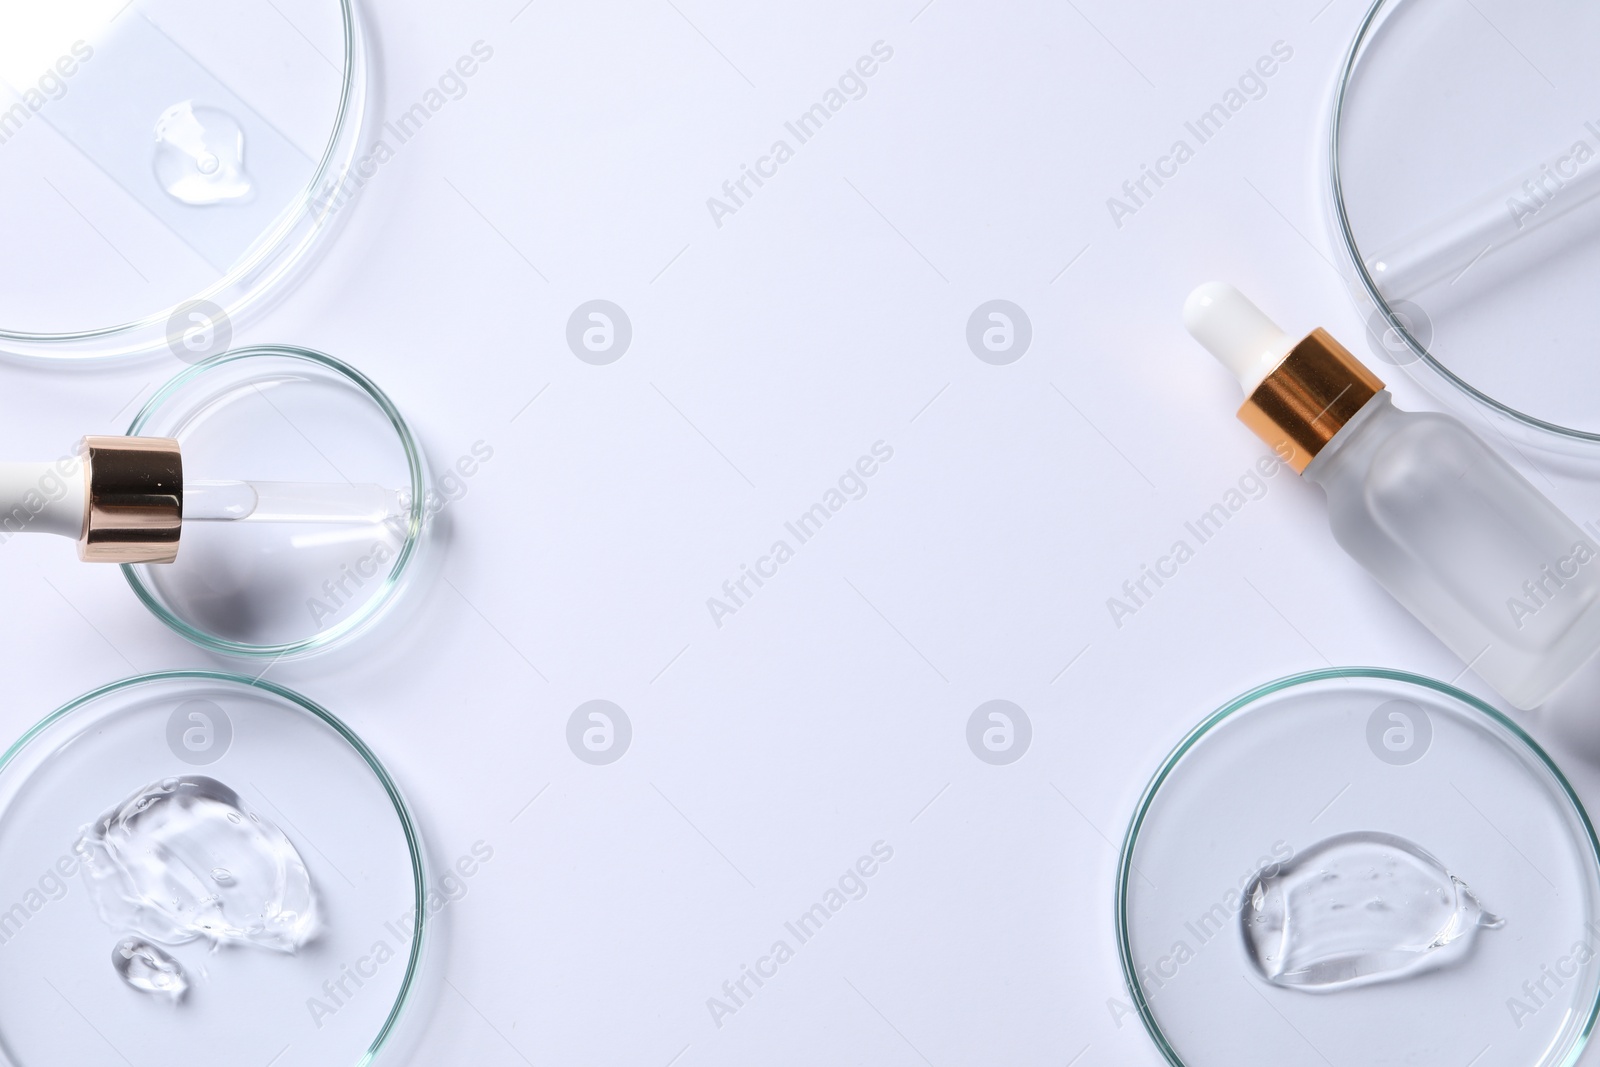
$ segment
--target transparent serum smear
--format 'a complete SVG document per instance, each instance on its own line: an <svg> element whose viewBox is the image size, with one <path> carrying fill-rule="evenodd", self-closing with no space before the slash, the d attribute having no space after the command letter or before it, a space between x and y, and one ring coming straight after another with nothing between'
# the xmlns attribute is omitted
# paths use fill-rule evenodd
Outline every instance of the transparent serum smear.
<svg viewBox="0 0 1600 1067"><path fill-rule="evenodd" d="M1501 927L1504 920L1486 911L1471 890L1428 852L1402 837L1378 832L1338 834L1315 844L1287 863L1264 868L1248 888L1240 919L1246 953L1260 976L1274 985L1316 992L1327 992L1398 980L1460 962L1469 953L1479 929Z"/></svg>
<svg viewBox="0 0 1600 1067"><path fill-rule="evenodd" d="M233 789L205 775L168 778L141 788L86 828L75 845L89 892L102 918L119 932L170 946L207 938L216 946L236 944L292 953L315 937L318 925L316 899L306 866L293 844L274 824L247 808Z"/></svg>
<svg viewBox="0 0 1600 1067"><path fill-rule="evenodd" d="M118 942L112 953L113 967L126 984L133 989L177 1001L182 999L188 988L187 978L177 960L160 948L139 938L127 937Z"/></svg>
<svg viewBox="0 0 1600 1067"><path fill-rule="evenodd" d="M158 118L155 128L155 174L163 189L177 200L189 205L202 206L231 201L247 201L253 196L253 186L244 166L244 134L239 122L226 112L185 101L170 107Z"/></svg>

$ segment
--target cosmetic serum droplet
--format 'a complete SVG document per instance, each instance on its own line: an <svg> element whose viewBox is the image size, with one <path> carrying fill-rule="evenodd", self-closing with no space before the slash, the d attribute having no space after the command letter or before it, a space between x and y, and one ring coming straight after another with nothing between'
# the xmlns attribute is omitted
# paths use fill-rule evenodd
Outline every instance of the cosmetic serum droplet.
<svg viewBox="0 0 1600 1067"><path fill-rule="evenodd" d="M1468 955L1479 931L1501 927L1504 920L1486 911L1474 893L1427 851L1402 837L1378 832L1338 834L1312 846L1287 863L1264 868L1247 889L1240 919L1246 953L1260 976L1274 985L1316 992L1327 992L1402 979L1458 963Z"/></svg>
<svg viewBox="0 0 1600 1067"><path fill-rule="evenodd" d="M318 926L316 899L306 865L295 847L275 825L246 808L235 790L205 775L164 779L138 790L85 829L75 847L89 891L103 919L116 931L171 946L204 938L219 946L237 943L291 954L314 937Z"/></svg>
<svg viewBox="0 0 1600 1067"><path fill-rule="evenodd" d="M112 964L117 973L131 989L177 1001L183 998L188 988L188 981L177 960L160 948L142 939L129 937L118 942L112 953Z"/></svg>
<svg viewBox="0 0 1600 1067"><path fill-rule="evenodd" d="M226 112L185 101L168 108L155 124L155 174L163 189L174 198L186 204L200 206L249 200L253 194L253 186L244 166L244 134L239 122Z"/></svg>

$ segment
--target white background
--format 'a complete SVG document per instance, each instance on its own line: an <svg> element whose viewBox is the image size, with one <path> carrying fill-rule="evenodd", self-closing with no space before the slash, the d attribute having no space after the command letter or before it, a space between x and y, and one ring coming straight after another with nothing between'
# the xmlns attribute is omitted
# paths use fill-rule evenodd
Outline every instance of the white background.
<svg viewBox="0 0 1600 1067"><path fill-rule="evenodd" d="M1127 5L1098 0L997 4L967 0L741 5L692 0L421 4L389 0L372 17L382 118L395 117L480 39L494 57L362 192L332 250L296 292L235 342L290 342L334 353L372 375L407 414L438 469L485 441L495 452L451 510L442 577L404 602L412 622L394 644L270 670L347 719L390 766L424 822L434 859L448 865L481 839L495 852L442 923L445 974L420 1062L447 1064L1145 1064L1159 1061L1139 1023L1123 1016L1112 923L1113 872L1126 820L1151 771L1191 724L1235 694L1278 675L1333 664L1405 667L1493 696L1332 543L1320 493L1284 472L1120 629L1105 605L1266 451L1233 417L1238 388L1182 333L1177 310L1190 287L1213 276L1236 280L1292 331L1323 325L1363 352L1363 326L1330 259L1319 148L1334 69L1363 11L1358 0ZM75 694L135 671L218 663L160 627L111 568L80 566L62 541L19 538L0 551L0 635L10 666L0 726L10 736ZM86 375L4 368L0 442L10 456L54 455L83 432L119 432L171 362ZM854 901L721 1028L705 1005L878 840L895 854ZM881 439L894 457L745 607L716 627L705 603ZM1280 40L1294 54L1228 126L1119 229L1105 203ZM880 40L894 58L743 207L717 227L705 203ZM595 697L618 702L634 724L632 749L609 767L580 763L564 737L572 709ZM964 739L969 714L993 697L1016 701L1033 721L1032 748L1010 767L980 763ZM581 363L564 341L572 309L594 297L616 301L632 318L633 345L609 367ZM991 367L967 349L966 318L993 297L1016 301L1032 319L1033 345L1016 364ZM1519 715L1594 798L1582 715ZM1563 482L1555 492L1580 520L1600 517L1600 493ZM1403 406L1432 406L1404 375L1384 367Z"/></svg>

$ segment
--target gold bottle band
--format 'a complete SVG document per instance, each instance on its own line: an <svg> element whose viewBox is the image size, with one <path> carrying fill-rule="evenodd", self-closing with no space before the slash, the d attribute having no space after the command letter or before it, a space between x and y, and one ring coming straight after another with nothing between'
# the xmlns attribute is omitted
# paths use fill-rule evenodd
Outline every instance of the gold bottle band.
<svg viewBox="0 0 1600 1067"><path fill-rule="evenodd" d="M84 561L126 563L170 563L176 559L182 522L182 466L179 442L168 438L87 436L82 443L86 497L83 525L79 540L79 556Z"/></svg>
<svg viewBox="0 0 1600 1067"><path fill-rule="evenodd" d="M1264 378L1238 411L1238 418L1275 451L1298 474L1369 400L1386 386L1326 331L1318 328L1295 345L1281 363Z"/></svg>

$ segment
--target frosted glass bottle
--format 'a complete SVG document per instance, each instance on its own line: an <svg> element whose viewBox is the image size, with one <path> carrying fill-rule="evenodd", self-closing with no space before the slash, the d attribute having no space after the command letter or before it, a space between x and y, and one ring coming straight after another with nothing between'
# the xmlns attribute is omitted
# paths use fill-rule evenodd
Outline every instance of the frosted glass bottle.
<svg viewBox="0 0 1600 1067"><path fill-rule="evenodd" d="M1592 538L1459 421L1447 415L1399 411L1384 390L1371 399L1308 464L1302 475L1326 490L1331 528L1338 543L1438 637L1513 705L1526 709L1540 704L1600 648L1600 555Z"/></svg>
<svg viewBox="0 0 1600 1067"><path fill-rule="evenodd" d="M1295 342L1230 285L1211 282L1194 290L1184 308L1188 330L1239 378L1247 398L1238 415L1294 469L1326 491L1331 529L1340 545L1507 701L1525 710L1541 703L1600 649L1600 546L1475 434L1453 416L1397 410L1382 382L1321 329Z"/></svg>

